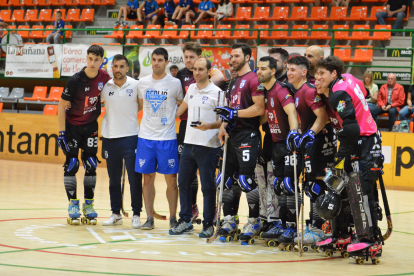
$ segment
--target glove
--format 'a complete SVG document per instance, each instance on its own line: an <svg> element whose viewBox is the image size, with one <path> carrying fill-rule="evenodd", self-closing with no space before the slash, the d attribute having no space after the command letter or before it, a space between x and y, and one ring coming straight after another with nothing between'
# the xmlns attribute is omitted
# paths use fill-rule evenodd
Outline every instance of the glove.
<svg viewBox="0 0 414 276"><path fill-rule="evenodd" d="M59 134L58 141L58 145L61 150L62 150L65 155L70 151L65 137L66 131L60 131Z"/></svg>
<svg viewBox="0 0 414 276"><path fill-rule="evenodd" d="M223 121L227 122L234 121L238 116L238 111L239 110L228 107L223 107L217 106L214 111L218 114Z"/></svg>
<svg viewBox="0 0 414 276"><path fill-rule="evenodd" d="M335 157L332 171L334 174L340 177L341 177L344 172L344 164L345 158L341 156L336 156L338 157Z"/></svg>
<svg viewBox="0 0 414 276"><path fill-rule="evenodd" d="M298 143L298 147L301 151L302 150L311 146L313 143L315 139L315 135L316 135L314 131L313 130L309 130L304 134L302 135Z"/></svg>
<svg viewBox="0 0 414 276"><path fill-rule="evenodd" d="M297 130L290 130L286 140L286 145L289 152L292 152L296 150L299 140L299 134Z"/></svg>
<svg viewBox="0 0 414 276"><path fill-rule="evenodd" d="M304 190L305 194L309 197L312 203L314 203L319 196L325 193L325 189L324 186L317 182L311 181L306 181L304 185Z"/></svg>

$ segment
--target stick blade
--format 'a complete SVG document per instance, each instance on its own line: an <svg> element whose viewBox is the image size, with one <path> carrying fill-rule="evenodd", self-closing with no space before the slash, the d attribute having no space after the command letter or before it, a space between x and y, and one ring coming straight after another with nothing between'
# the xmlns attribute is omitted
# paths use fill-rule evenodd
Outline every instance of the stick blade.
<svg viewBox="0 0 414 276"><path fill-rule="evenodd" d="M216 241L216 239L218 235L216 232L213 236L214 237L207 238L206 242L207 244L211 244L215 239Z"/></svg>

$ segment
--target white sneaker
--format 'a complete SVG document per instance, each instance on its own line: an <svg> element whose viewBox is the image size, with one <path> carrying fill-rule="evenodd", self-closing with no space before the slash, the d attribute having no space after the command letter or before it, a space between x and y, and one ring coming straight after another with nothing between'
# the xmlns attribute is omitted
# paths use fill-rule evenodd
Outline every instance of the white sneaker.
<svg viewBox="0 0 414 276"><path fill-rule="evenodd" d="M103 226L122 225L123 223L122 216L120 215L112 214L110 218L102 223Z"/></svg>
<svg viewBox="0 0 414 276"><path fill-rule="evenodd" d="M140 221L140 217L136 215L135 215L131 218L132 224L132 228L136 229L140 229L142 226L141 222Z"/></svg>

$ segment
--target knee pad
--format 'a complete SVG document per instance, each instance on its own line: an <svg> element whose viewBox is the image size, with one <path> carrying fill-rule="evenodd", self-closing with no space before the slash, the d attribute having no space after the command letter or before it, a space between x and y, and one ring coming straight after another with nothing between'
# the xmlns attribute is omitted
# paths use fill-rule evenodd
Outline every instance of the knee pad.
<svg viewBox="0 0 414 276"><path fill-rule="evenodd" d="M78 171L79 167L79 162L78 158L74 157L67 157L64 166L64 171L65 171L64 175L67 176L75 176Z"/></svg>
<svg viewBox="0 0 414 276"><path fill-rule="evenodd" d="M281 189L284 195L289 196L293 196L295 193L295 187L293 179L290 177L285 177L283 181L283 184L281 184Z"/></svg>
<svg viewBox="0 0 414 276"><path fill-rule="evenodd" d="M275 177L273 185L274 191L277 196L281 196L282 194L281 186L283 183L283 179L280 177Z"/></svg>
<svg viewBox="0 0 414 276"><path fill-rule="evenodd" d="M258 187L258 186L255 180L254 175L239 175L239 184L242 191L247 193L250 192Z"/></svg>
<svg viewBox="0 0 414 276"><path fill-rule="evenodd" d="M323 180L317 179L314 181L307 181L304 186L306 195L311 199L311 202L315 202L315 201L319 196L324 194L325 192L325 190Z"/></svg>
<svg viewBox="0 0 414 276"><path fill-rule="evenodd" d="M227 190L231 189L233 182L232 178L226 174L224 176L224 189ZM222 174L220 173L217 175L216 182L217 187L219 187L222 179Z"/></svg>
<svg viewBox="0 0 414 276"><path fill-rule="evenodd" d="M82 160L84 168L86 172L86 174L93 175L95 173L97 166L97 160L96 156L92 157L83 157Z"/></svg>

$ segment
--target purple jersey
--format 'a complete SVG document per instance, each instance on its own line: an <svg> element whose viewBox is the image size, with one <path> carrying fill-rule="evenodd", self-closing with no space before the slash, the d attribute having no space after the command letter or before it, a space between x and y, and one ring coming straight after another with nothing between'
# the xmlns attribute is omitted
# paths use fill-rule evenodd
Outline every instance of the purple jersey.
<svg viewBox="0 0 414 276"><path fill-rule="evenodd" d="M230 102L229 106L234 109L240 110L248 108L254 104L252 97L257 96L264 96L264 86L258 81L256 73L252 72L249 72L244 75L239 77L232 83L232 87L229 87L230 91ZM259 129L260 124L260 120L259 116L251 118L236 118L236 128L243 129Z"/></svg>
<svg viewBox="0 0 414 276"><path fill-rule="evenodd" d="M100 94L104 86L110 79L110 77L108 73L100 69L97 76L92 79L88 78L84 71L85 68L79 72L74 74L69 80L63 92L61 97L63 100L70 101L71 105L70 109L66 111L66 120L73 125L83 125L91 122L97 119L101 112L101 107Z"/></svg>
<svg viewBox="0 0 414 276"><path fill-rule="evenodd" d="M279 142L286 141L287 135L290 129L288 118L288 116L282 108L289 104L294 104L293 98L285 84L278 81L276 81L272 88L266 92L266 111L268 119L269 126L272 137L273 142Z"/></svg>
<svg viewBox="0 0 414 276"><path fill-rule="evenodd" d="M318 96L320 96L325 106L326 111L332 126L337 130L339 130L343 128L342 125L342 120L332 108L330 105L329 100L325 95L322 94Z"/></svg>
<svg viewBox="0 0 414 276"><path fill-rule="evenodd" d="M307 77L307 82L308 82L314 85L315 83L315 77L310 75L308 72Z"/></svg>
<svg viewBox="0 0 414 276"><path fill-rule="evenodd" d="M298 113L300 121L300 128L302 133L307 132L312 126L316 120L316 116L313 111L318 109L324 107L324 104L321 99L319 95L318 95L314 86L307 82L305 82L300 89L296 91L294 95L295 99L295 103L296 109Z"/></svg>

